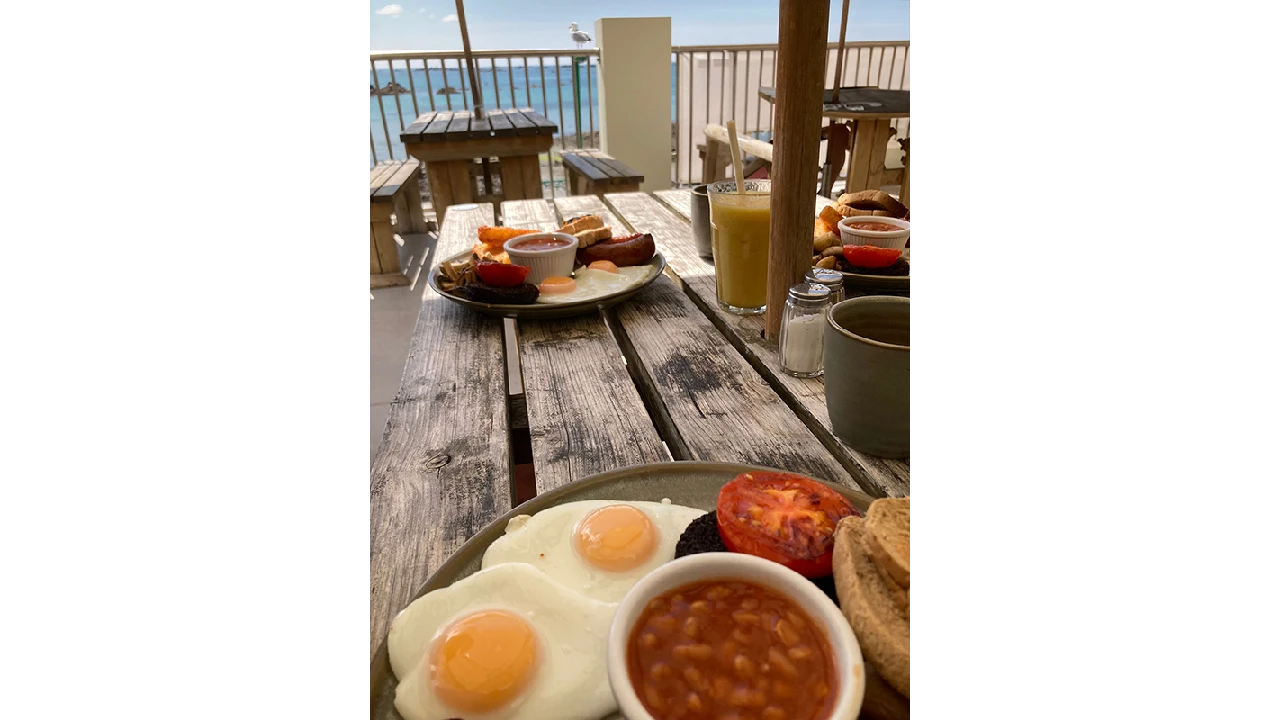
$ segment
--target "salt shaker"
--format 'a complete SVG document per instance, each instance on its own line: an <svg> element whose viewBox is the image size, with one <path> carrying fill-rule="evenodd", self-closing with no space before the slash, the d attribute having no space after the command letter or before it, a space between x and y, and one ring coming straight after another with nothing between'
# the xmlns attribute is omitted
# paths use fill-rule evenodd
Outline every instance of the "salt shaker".
<svg viewBox="0 0 1280 720"><path fill-rule="evenodd" d="M845 297L843 281L843 273L836 270L821 268L811 268L806 275L805 281L812 284L821 284L827 286L831 292L829 303L833 305L843 301Z"/></svg>
<svg viewBox="0 0 1280 720"><path fill-rule="evenodd" d="M826 285L813 283L802 283L790 287L782 318L779 344L783 372L796 377L817 377L823 373L823 341L827 307L831 291Z"/></svg>

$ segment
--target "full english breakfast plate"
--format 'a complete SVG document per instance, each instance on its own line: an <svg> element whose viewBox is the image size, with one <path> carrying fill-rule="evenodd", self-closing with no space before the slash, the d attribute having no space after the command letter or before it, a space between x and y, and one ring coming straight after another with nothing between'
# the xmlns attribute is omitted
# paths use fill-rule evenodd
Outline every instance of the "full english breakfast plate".
<svg viewBox="0 0 1280 720"><path fill-rule="evenodd" d="M473 248L448 258L432 267L427 284L446 299L484 314L517 319L553 319L589 314L627 300L655 280L667 266L650 233L614 234L598 215L581 215L570 220L554 232L506 227L480 226Z"/></svg>
<svg viewBox="0 0 1280 720"><path fill-rule="evenodd" d="M683 692L676 700L711 711L729 701L759 702L765 716L845 717L841 703L864 705L863 691L898 699L864 663L849 628L857 630L851 608L842 619L838 590L858 578L835 539L845 519L862 521L876 500L855 490L780 470L723 462L677 461L619 469L581 479L533 498L489 524L443 562L397 616L369 667L370 718L378 720L447 720L456 717L575 717L580 720L623 719L617 703L638 702L653 716L668 716L657 708L677 691L657 682L663 665L675 664L684 675L662 680ZM626 673L611 626L618 607L627 605L648 581L701 553L716 553L714 559L761 561L801 586L798 593L772 592L767 582L723 582L721 587L680 588L640 600L648 609L633 631L627 663L652 669L653 680L637 680L630 702L610 690ZM752 635L733 623L752 615L740 609L716 626L716 611L694 618L708 602L679 603L663 599L678 591L741 603L742 609L773 608L776 615L787 614L795 628L776 618ZM698 654L720 641L738 671L749 665L759 679L772 670L772 683L719 688L715 657ZM641 632L643 623L676 624L677 611L684 612L677 630L710 645L677 636L670 648ZM506 648L500 658L475 651L476 647ZM828 696L827 706L804 707L807 698ZM830 604L826 617L806 609ZM810 654L828 659L809 667ZM808 646L801 638L830 638ZM760 517L771 530L759 531Z"/></svg>

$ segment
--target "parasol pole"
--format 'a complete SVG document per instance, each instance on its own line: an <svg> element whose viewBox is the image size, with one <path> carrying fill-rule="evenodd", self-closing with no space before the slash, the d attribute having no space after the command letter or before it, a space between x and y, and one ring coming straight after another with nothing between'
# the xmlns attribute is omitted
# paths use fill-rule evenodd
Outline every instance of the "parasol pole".
<svg viewBox="0 0 1280 720"><path fill-rule="evenodd" d="M843 0L842 13L838 42L838 46L832 92L832 103L839 103L839 93L842 83L843 66L845 46L847 23L849 12L849 0Z"/></svg>
<svg viewBox="0 0 1280 720"><path fill-rule="evenodd" d="M779 25L779 47L777 55L777 87L773 162L771 176L769 265L767 282L766 337L776 342L789 287L803 280L812 262L814 208L825 77L827 45L828 2L816 3L806 0L780 0Z"/></svg>
<svg viewBox="0 0 1280 720"><path fill-rule="evenodd" d="M483 120L484 116L481 90L477 80L466 23L463 4L463 0L455 0L456 12L461 33L465 62L472 91L474 118Z"/></svg>

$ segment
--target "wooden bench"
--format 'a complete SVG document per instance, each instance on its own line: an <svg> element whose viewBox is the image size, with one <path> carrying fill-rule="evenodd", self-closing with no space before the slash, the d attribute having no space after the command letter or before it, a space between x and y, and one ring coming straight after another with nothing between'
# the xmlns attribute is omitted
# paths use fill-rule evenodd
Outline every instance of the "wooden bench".
<svg viewBox="0 0 1280 720"><path fill-rule="evenodd" d="M593 195L602 196L606 193L638 192L645 177L600 150L579 150L562 152L562 163L566 173L569 195Z"/></svg>
<svg viewBox="0 0 1280 720"><path fill-rule="evenodd" d="M421 164L417 159L387 162L376 166L370 170L371 287L408 284L410 279L401 272L395 233L426 233L428 229L422 208L420 189Z"/></svg>

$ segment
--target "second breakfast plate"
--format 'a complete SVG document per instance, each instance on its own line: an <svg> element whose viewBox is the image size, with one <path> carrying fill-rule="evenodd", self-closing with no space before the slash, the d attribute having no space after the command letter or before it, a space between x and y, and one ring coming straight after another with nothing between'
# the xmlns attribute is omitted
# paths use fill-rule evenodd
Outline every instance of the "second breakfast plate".
<svg viewBox="0 0 1280 720"><path fill-rule="evenodd" d="M842 272L847 296L872 295L894 295L909 296L910 286L910 275L902 276L873 275ZM910 249L903 252L903 257L910 263Z"/></svg>
<svg viewBox="0 0 1280 720"><path fill-rule="evenodd" d="M742 472L777 470L753 465L684 461L633 466L596 475L573 482L537 496L493 521L471 538L437 569L412 599L416 599L431 591L446 587L478 571L485 552L492 543L504 534L509 520L518 515L530 515L563 503L585 500L660 501L665 498L676 504L710 511L714 509L720 488ZM371 719L376 720L401 720L393 705L397 680L391 672L385 637L373 661L371 669ZM847 487L828 482L829 486L841 493L859 510L865 514L873 498ZM622 719L616 713L605 720Z"/></svg>
<svg viewBox="0 0 1280 720"><path fill-rule="evenodd" d="M484 314L508 318L533 320L564 318L590 314L624 301L635 295L655 280L667 266L661 252L655 252L654 256L644 264L651 268L650 273L636 285L621 291L579 302L535 304L495 304L472 301L440 290L440 263L435 263L427 277L430 288L448 300ZM472 251L468 250L447 259L448 263L464 261L471 257Z"/></svg>

